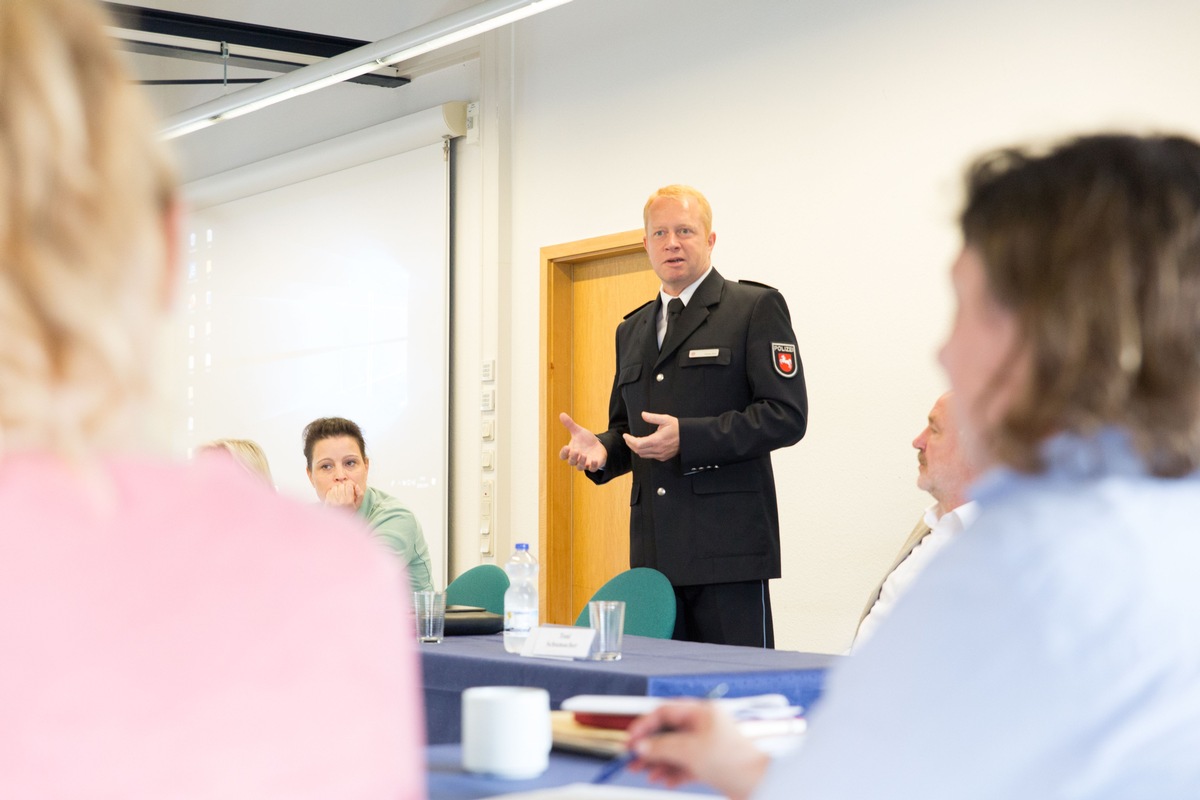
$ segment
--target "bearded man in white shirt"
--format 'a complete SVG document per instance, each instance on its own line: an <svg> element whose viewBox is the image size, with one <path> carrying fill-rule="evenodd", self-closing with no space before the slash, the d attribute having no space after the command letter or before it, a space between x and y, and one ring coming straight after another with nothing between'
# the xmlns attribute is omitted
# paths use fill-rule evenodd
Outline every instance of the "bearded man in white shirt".
<svg viewBox="0 0 1200 800"><path fill-rule="evenodd" d="M904 544L885 577L876 588L862 613L852 649L857 649L867 640L890 613L896 602L938 552L972 522L978 514L978 503L967 500L967 490L979 472L959 443L959 424L954 417L952 393L948 392L937 399L929 414L927 427L912 441L919 463L918 488L929 493L937 501L928 508Z"/></svg>

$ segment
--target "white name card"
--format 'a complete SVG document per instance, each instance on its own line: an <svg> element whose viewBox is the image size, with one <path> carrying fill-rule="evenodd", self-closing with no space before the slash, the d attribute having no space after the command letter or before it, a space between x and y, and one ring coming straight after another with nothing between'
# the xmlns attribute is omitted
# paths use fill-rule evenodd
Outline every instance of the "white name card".
<svg viewBox="0 0 1200 800"><path fill-rule="evenodd" d="M696 349L689 351L689 357L694 358L717 357L720 353L719 348L712 348L710 349Z"/></svg>
<svg viewBox="0 0 1200 800"><path fill-rule="evenodd" d="M565 659L584 659L588 658L596 631L591 628L555 625L542 625L532 630L521 652L522 656Z"/></svg>

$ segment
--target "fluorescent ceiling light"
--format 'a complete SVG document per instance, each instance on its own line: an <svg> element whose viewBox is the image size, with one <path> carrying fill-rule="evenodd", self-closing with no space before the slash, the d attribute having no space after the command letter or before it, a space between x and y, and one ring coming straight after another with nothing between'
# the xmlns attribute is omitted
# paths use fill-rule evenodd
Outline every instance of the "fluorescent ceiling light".
<svg viewBox="0 0 1200 800"><path fill-rule="evenodd" d="M567 3L571 0L487 0L476 5L426 24L304 67L184 111L167 119L161 132L162 139L172 139L330 85L434 51Z"/></svg>

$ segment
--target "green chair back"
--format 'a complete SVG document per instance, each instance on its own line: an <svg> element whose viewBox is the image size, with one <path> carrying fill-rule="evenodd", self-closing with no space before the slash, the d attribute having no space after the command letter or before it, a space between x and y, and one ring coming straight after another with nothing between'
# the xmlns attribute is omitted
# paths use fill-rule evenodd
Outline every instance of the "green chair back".
<svg viewBox="0 0 1200 800"><path fill-rule="evenodd" d="M492 613L504 615L504 595L510 584L509 578L503 569L496 565L485 564L471 568L454 579L446 588L446 605L460 605L481 607Z"/></svg>
<svg viewBox="0 0 1200 800"><path fill-rule="evenodd" d="M674 629L676 613L676 600L673 588L667 578L659 571L649 568L634 568L619 574L607 582L594 593L590 600L620 600L626 603L624 633L634 635L665 639L670 639ZM575 622L576 626L589 626L589 610L585 605Z"/></svg>

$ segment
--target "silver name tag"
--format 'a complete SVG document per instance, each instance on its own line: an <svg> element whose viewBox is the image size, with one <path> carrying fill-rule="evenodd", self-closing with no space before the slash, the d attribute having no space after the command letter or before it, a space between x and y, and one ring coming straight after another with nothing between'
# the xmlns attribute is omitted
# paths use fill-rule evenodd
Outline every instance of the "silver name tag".
<svg viewBox="0 0 1200 800"><path fill-rule="evenodd" d="M709 349L701 349L689 351L689 358L696 358L715 357L719 355L719 348L711 348Z"/></svg>

